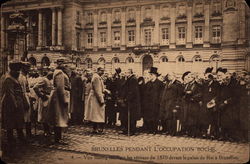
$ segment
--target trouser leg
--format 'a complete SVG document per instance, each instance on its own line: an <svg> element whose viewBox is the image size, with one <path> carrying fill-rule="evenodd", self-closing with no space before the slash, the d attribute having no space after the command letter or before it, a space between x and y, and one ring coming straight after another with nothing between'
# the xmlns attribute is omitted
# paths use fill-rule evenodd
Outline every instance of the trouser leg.
<svg viewBox="0 0 250 164"><path fill-rule="evenodd" d="M31 122L27 122L25 123L26 131L26 135L27 137L31 137L32 136L31 129Z"/></svg>
<svg viewBox="0 0 250 164"><path fill-rule="evenodd" d="M61 127L54 127L55 137L54 135L55 142L57 142L62 139L62 134Z"/></svg>
<svg viewBox="0 0 250 164"><path fill-rule="evenodd" d="M49 134L50 132L49 125L47 123L43 123L44 133L45 134Z"/></svg>

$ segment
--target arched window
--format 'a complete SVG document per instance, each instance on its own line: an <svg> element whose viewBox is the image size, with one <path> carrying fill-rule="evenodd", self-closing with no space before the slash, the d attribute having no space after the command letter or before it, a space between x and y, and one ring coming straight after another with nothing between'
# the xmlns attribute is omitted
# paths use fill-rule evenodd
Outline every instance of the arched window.
<svg viewBox="0 0 250 164"><path fill-rule="evenodd" d="M85 60L86 66L88 69L92 69L92 60L89 58Z"/></svg>
<svg viewBox="0 0 250 164"><path fill-rule="evenodd" d="M49 58L45 56L46 57L43 57L41 61L41 65L42 67L45 66L50 66L50 62Z"/></svg>
<svg viewBox="0 0 250 164"><path fill-rule="evenodd" d="M178 56L176 60L176 71L178 74L182 74L185 70L185 60L183 56Z"/></svg>
<svg viewBox="0 0 250 164"><path fill-rule="evenodd" d="M32 66L36 66L36 59L34 57L30 57L28 60L29 62Z"/></svg>
<svg viewBox="0 0 250 164"><path fill-rule="evenodd" d="M115 69L119 67L120 67L120 61L118 57L114 57L112 60L112 73L115 73Z"/></svg>
<svg viewBox="0 0 250 164"><path fill-rule="evenodd" d="M115 57L114 59L113 57L112 63L120 63L120 62L119 58Z"/></svg>
<svg viewBox="0 0 250 164"><path fill-rule="evenodd" d="M168 58L165 56L161 58L161 62L164 63L168 62Z"/></svg>
<svg viewBox="0 0 250 164"><path fill-rule="evenodd" d="M203 64L201 56L194 56L193 60L192 69L193 72L197 72L201 73L204 69L203 68Z"/></svg>
<svg viewBox="0 0 250 164"><path fill-rule="evenodd" d="M81 63L81 62L80 58L77 58L76 61L76 67L80 67Z"/></svg>
<svg viewBox="0 0 250 164"><path fill-rule="evenodd" d="M105 69L105 59L104 58L100 58L98 61L98 66L101 67Z"/></svg>
<svg viewBox="0 0 250 164"><path fill-rule="evenodd" d="M134 63L134 59L132 57L128 57L126 61L126 63Z"/></svg>
<svg viewBox="0 0 250 164"><path fill-rule="evenodd" d="M212 70L216 71L221 65L221 60L219 56L220 55L213 55L210 59L210 67L211 67L215 68Z"/></svg>

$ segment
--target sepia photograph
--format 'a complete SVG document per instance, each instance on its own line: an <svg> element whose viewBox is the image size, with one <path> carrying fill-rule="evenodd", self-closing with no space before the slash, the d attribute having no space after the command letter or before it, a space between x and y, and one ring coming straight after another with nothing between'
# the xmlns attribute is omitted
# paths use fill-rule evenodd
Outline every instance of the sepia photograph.
<svg viewBox="0 0 250 164"><path fill-rule="evenodd" d="M178 163L249 163L250 149L250 9L247 0L0 0L1 5L0 12L0 160L5 163L30 164L99 164L106 163L123 164L142 163L155 164Z"/></svg>

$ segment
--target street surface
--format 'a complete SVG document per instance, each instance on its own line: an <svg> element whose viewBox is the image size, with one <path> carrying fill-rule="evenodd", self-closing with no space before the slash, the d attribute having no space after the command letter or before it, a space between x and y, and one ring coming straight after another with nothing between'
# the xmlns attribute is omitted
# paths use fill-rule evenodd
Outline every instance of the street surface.
<svg viewBox="0 0 250 164"><path fill-rule="evenodd" d="M142 133L138 135L128 137L128 136L120 134L118 129L111 128L105 129L104 134L100 135L91 135L91 127L86 125L78 125L67 128L63 134L63 139L66 144L60 145L52 144L53 136L44 138L41 130L38 131L36 136L31 143L24 147L20 145L13 150L14 153L3 156L3 160L7 163L86 163L163 163L171 163L175 162L182 163L199 163L202 161L208 163L208 161L214 163L224 162L229 163L246 163L249 159L249 144L243 143L234 143L212 140L183 137L173 137L162 134L157 134L155 135Z"/></svg>

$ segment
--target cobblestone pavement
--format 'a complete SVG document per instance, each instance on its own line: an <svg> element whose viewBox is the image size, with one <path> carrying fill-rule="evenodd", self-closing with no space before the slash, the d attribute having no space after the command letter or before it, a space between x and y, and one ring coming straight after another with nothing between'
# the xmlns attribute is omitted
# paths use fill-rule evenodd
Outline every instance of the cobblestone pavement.
<svg viewBox="0 0 250 164"><path fill-rule="evenodd" d="M183 163L199 163L200 161L214 163L222 162L231 163L246 163L249 159L249 144L238 143L234 143L212 140L183 137L176 137L160 134L153 135L144 133L137 135L128 137L119 133L119 130L115 129L105 129L104 134L100 135L91 135L91 127L84 125L80 126L70 126L63 134L63 139L66 144L60 145L51 144L53 137L49 137L45 138L41 135L42 131L39 131L36 139L30 144L31 150L34 149L34 153L26 153L21 161L24 163L31 163L35 161L31 158L35 158L36 163L63 163L88 163L99 163L103 160L107 162L122 163L170 163L174 162Z"/></svg>

